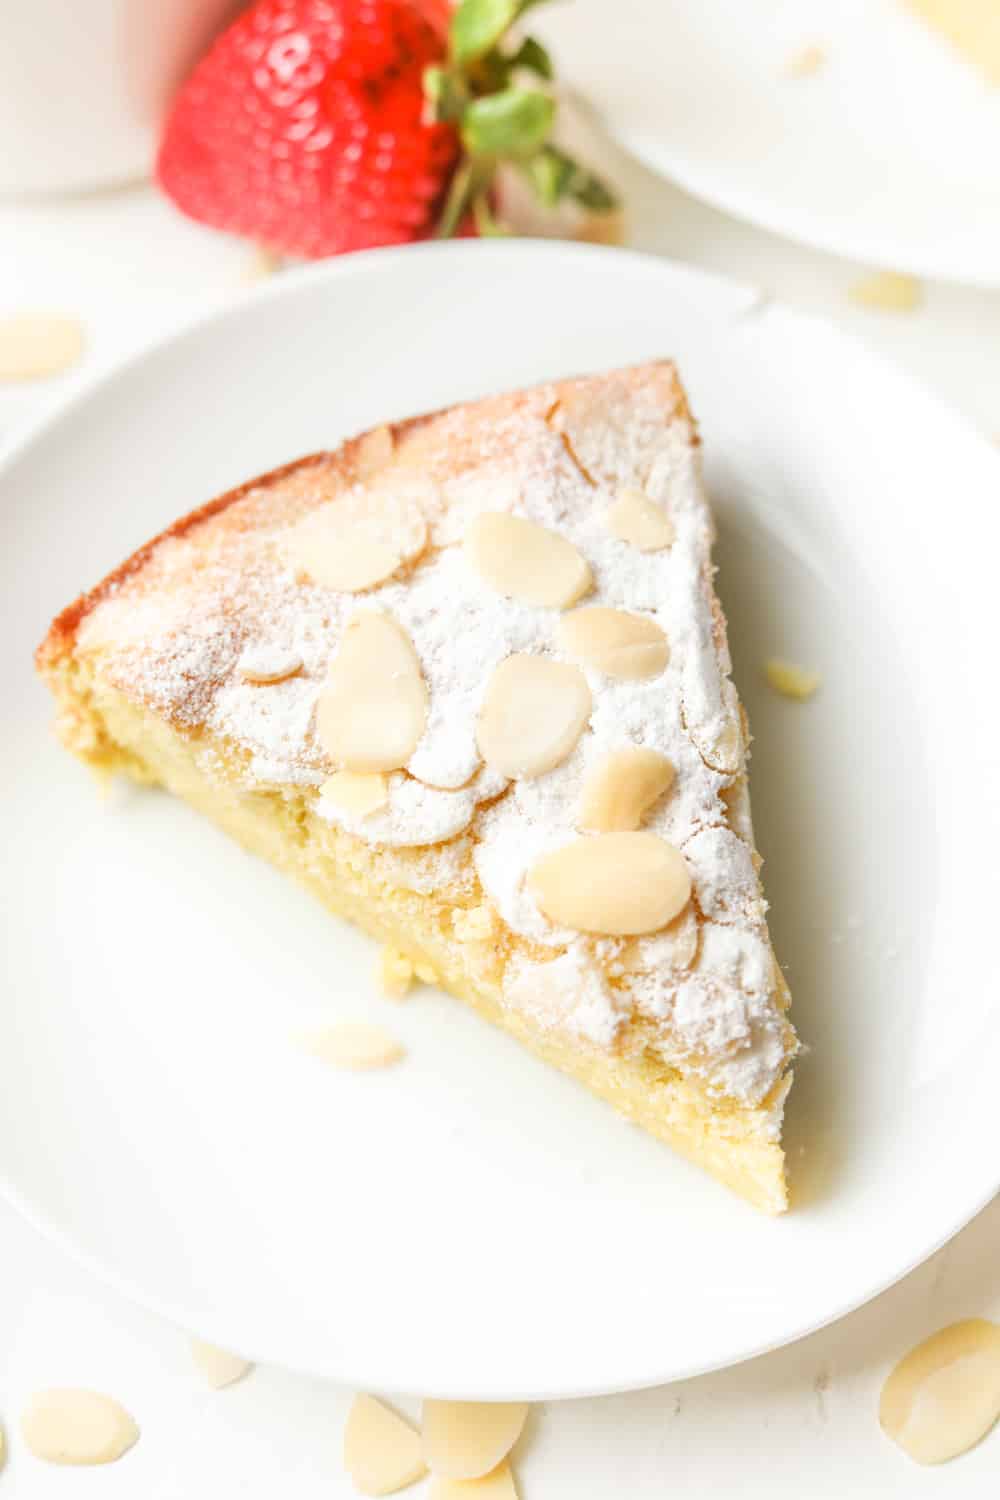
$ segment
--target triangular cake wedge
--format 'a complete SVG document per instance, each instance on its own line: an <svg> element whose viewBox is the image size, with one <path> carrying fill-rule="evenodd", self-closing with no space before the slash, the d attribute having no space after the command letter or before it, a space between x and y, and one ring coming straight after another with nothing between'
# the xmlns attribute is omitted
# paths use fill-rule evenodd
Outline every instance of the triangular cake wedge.
<svg viewBox="0 0 1000 1500"><path fill-rule="evenodd" d="M665 362L527 389L381 428L253 481L195 511L149 543L55 620L36 660L58 701L58 731L65 745L96 769L163 785L311 889L328 907L436 974L447 989L763 1210L777 1213L787 1205L780 1127L796 1040L787 1018L788 995L769 940L747 793L747 728L731 678L724 620L712 586L712 519L700 484L698 438L674 366Z"/></svg>

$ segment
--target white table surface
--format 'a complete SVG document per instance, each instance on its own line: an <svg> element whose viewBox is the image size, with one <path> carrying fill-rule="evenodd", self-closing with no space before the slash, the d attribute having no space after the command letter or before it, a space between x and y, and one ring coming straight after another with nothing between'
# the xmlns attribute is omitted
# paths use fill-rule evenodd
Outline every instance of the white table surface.
<svg viewBox="0 0 1000 1500"><path fill-rule="evenodd" d="M882 1438L875 1419L880 1382L895 1359L920 1338L960 1316L1000 1316L1000 1204L999 1199L935 1258L868 1307L795 1346L726 1372L639 1394L537 1407L516 1456L522 1500L646 1500L669 1495L694 1500L737 1492L747 1500L865 1496L996 1497L1000 1492L1000 1430L977 1450L943 1469L918 1469ZM205 1389L190 1366L185 1335L104 1290L0 1204L0 1417L9 1448L0 1494L32 1500L67 1494L173 1500L211 1496L306 1500L354 1494L340 1464L340 1434L349 1391L274 1369L259 1369L237 1387L216 1394ZM136 188L67 200L0 204L0 312L63 309L88 326L88 367L114 359L201 309L236 295L251 253L245 247L183 222L148 189ZM928 285L923 309L905 317L863 310L849 302L846 289L867 269L788 244L721 215L619 158L614 169L632 210L631 244L735 276L778 298L833 319L932 387L989 435L1000 439L1000 294ZM133 1411L143 1431L138 1447L117 1466L69 1472L41 1465L23 1450L17 1431L19 1412L33 1389L52 1384L83 1384L113 1393ZM37 413L76 377L0 390L0 441Z"/></svg>

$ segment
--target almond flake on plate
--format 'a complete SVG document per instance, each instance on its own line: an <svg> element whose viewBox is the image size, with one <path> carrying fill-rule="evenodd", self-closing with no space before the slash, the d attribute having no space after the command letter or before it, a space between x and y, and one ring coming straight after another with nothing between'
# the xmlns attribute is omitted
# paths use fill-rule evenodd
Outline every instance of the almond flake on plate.
<svg viewBox="0 0 1000 1500"><path fill-rule="evenodd" d="M366 1070L390 1066L405 1057L405 1048L383 1028L373 1024L360 1022L345 1022L318 1030L299 1034L297 1039L301 1047L312 1056L335 1067L350 1070Z"/></svg>
<svg viewBox="0 0 1000 1500"><path fill-rule="evenodd" d="M919 307L923 299L922 285L918 279L909 274L891 271L880 271L863 278L850 287L849 296L854 302L874 310L896 313L912 312Z"/></svg>
<svg viewBox="0 0 1000 1500"><path fill-rule="evenodd" d="M765 664L765 675L770 686L781 695L798 701L806 701L813 697L819 688L821 681L819 674L778 658L770 658Z"/></svg>
<svg viewBox="0 0 1000 1500"><path fill-rule="evenodd" d="M195 1364L213 1389L222 1389L237 1382L254 1368L251 1362L226 1350L196 1338L192 1337L190 1345L192 1358Z"/></svg>

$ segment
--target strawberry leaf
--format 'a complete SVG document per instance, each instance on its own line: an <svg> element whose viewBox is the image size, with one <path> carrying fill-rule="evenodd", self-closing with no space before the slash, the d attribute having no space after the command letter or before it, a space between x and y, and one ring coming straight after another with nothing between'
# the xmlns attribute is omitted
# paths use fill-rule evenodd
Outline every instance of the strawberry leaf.
<svg viewBox="0 0 1000 1500"><path fill-rule="evenodd" d="M503 237L509 234L507 227L493 214L490 200L489 193L484 191L475 198L472 205L473 217L478 234L482 237Z"/></svg>
<svg viewBox="0 0 1000 1500"><path fill-rule="evenodd" d="M459 120L469 100L468 89L462 77L453 70L438 66L428 66L423 73L423 85L426 102L425 108L431 121L437 123Z"/></svg>
<svg viewBox="0 0 1000 1500"><path fill-rule="evenodd" d="M493 48L516 18L521 8L520 0L460 0L451 20L450 41L453 58L461 66L482 56Z"/></svg>
<svg viewBox="0 0 1000 1500"><path fill-rule="evenodd" d="M582 167L563 151L552 145L544 145L536 153L520 163L520 169L532 186L541 202L549 207L567 197L596 212L610 212L618 206L614 195L597 175Z"/></svg>
<svg viewBox="0 0 1000 1500"><path fill-rule="evenodd" d="M531 156L542 146L552 126L555 113L555 103L549 96L536 90L528 90L511 87L495 94L474 100L467 108L462 118L461 133L466 150L473 156L522 158Z"/></svg>
<svg viewBox="0 0 1000 1500"><path fill-rule="evenodd" d="M509 70L520 68L531 71L544 80L549 81L554 78L554 69L550 55L538 40L530 36L525 38L515 52L506 59Z"/></svg>

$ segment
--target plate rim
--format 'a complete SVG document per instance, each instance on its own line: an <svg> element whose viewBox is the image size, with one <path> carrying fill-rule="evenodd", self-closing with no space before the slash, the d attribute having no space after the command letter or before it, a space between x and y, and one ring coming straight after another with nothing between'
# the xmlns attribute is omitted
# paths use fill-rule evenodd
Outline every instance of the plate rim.
<svg viewBox="0 0 1000 1500"><path fill-rule="evenodd" d="M698 201L754 227L810 249L871 267L902 272L951 285L986 291L1000 289L1000 258L992 268L981 261L945 260L924 254L919 244L897 240L875 231L866 233L863 227L850 222L804 220L775 202L773 196L742 190L737 182L719 182L719 173L693 165L685 154L671 150L669 140L652 140L647 133L635 131L612 119L610 112L598 107L599 118L614 140L648 170Z"/></svg>
<svg viewBox="0 0 1000 1500"><path fill-rule="evenodd" d="M442 262L486 255L501 260L593 261L627 271L629 264L677 284L694 282L734 304L757 302L757 289L732 278L656 254L558 241L517 240L493 244L434 243L364 252L293 271L194 311L168 332L159 332L125 354L97 363L34 418L20 425L0 447L0 484L64 419L148 359L196 334L238 317L245 307L282 298L304 284L349 280L374 268L390 276L403 255ZM648 1370L631 1378L522 1388L477 1386L475 1396L465 1392L459 1399L564 1399L640 1390L725 1369L796 1342L843 1318L898 1283L961 1231L1000 1193L1000 1160L994 1178L970 1196L952 1222L925 1237L903 1264L838 1302L818 1316L722 1359L700 1361L696 1358L671 1369ZM927 400L1000 475L1000 454L967 418L913 375L825 317L775 302L768 309L841 344L847 353L876 367L906 394ZM183 1309L138 1287L133 1278L106 1267L15 1187L0 1164L0 1196L34 1229L107 1288L183 1329L190 1325ZM256 1360L356 1385L386 1386L385 1370L359 1368L355 1361L347 1371L334 1354L329 1363L304 1365L286 1350L249 1347L226 1326L199 1328L199 1334L227 1347L242 1348ZM429 1396L453 1397L453 1390L430 1384L419 1392Z"/></svg>

